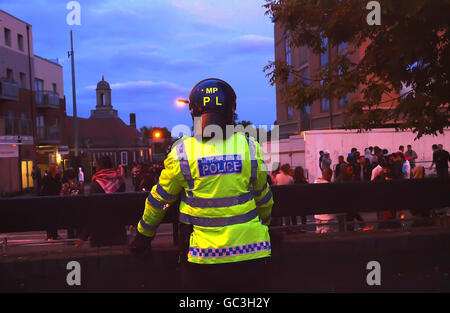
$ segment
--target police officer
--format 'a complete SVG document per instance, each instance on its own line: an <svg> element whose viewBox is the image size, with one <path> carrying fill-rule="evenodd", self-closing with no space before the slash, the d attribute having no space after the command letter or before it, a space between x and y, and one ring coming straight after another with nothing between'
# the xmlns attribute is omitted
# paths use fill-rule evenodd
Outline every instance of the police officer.
<svg viewBox="0 0 450 313"><path fill-rule="evenodd" d="M132 252L141 253L148 249L159 225L163 219L168 204L174 202L181 194L179 221L184 225L183 230L189 229L183 273L186 283L191 290L204 291L223 291L256 290L266 275L262 268L271 254L271 246L268 225L270 224L273 201L272 193L268 184L262 153L258 141L239 132L226 132L227 125L233 125L236 107L236 95L231 86L221 79L205 79L197 84L192 90L190 96L190 109L194 122L194 137L183 137L173 146L165 162L158 184L154 186L146 200L144 214L137 227L138 232L130 247ZM225 134L208 140L198 135L206 133L210 138L213 132Z"/></svg>

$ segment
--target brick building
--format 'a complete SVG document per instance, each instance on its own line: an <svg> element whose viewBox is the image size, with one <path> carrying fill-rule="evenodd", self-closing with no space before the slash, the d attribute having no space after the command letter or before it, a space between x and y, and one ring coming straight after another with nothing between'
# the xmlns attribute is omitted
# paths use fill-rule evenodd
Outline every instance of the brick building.
<svg viewBox="0 0 450 313"><path fill-rule="evenodd" d="M31 174L34 166L38 165L43 173L51 163L57 163L63 168L75 165L71 161L74 154L74 141L73 118L66 115L66 108L63 84L63 68L58 63L35 55L33 49L33 37L31 25L5 12L0 9L0 174L0 195L33 188L34 184ZM97 106L91 113L90 118L79 118L79 144L81 160L84 161L88 176L91 167L100 156L109 154L116 166L121 164L126 168L137 162L150 160L150 152L136 127L134 113L130 119L130 125L126 125L118 116L111 103L111 87L103 78L97 85Z"/></svg>
<svg viewBox="0 0 450 313"><path fill-rule="evenodd" d="M120 164L129 172L134 162L145 162L150 160L148 145L143 139L141 134L136 128L135 114L130 114L130 125L125 124L118 116L118 112L113 107L111 100L111 89L109 83L103 79L97 84L96 93L97 104L95 109L91 111L91 116L88 118L82 118L78 117L79 141L79 154L81 158L81 164L86 170L88 175L91 174L92 168L99 157L106 155L111 157L113 163L116 167ZM63 156L63 161L67 162L74 157L74 121L72 116L65 116L64 138L69 147L70 153Z"/></svg>
<svg viewBox="0 0 450 313"><path fill-rule="evenodd" d="M56 62L35 55L33 49L33 34L31 25L5 12L0 9L0 170L2 174L0 178L0 194L33 187L31 172L34 165L41 163L44 167L56 158L56 151L62 143L61 124L65 115L65 101L63 93L63 78L62 67Z"/></svg>
<svg viewBox="0 0 450 313"><path fill-rule="evenodd" d="M303 131L310 130L318 130L342 128L344 120L344 114L347 104L359 100L361 97L362 85L356 92L349 94L342 99L323 99L315 101L303 110L289 107L282 97L286 86L277 83L276 90L277 114L277 122L280 127L280 138L286 138L292 135L296 135ZM327 51L320 55L313 53L312 49L307 46L291 48L288 43L287 34L282 24L275 20L274 25L275 47L275 56L276 60L285 60L287 64L292 66L301 73L301 78L296 77L292 75L289 80L306 78L311 79L310 84L319 84L320 82L314 81L318 71L328 62L337 56L339 52L346 50L353 53L348 56L352 62L358 63L363 57L367 43L358 48L346 44L342 44L338 47L329 45L325 37L322 45L327 47ZM382 103L386 102L386 108L393 103L387 101L398 97L398 92L383 96Z"/></svg>

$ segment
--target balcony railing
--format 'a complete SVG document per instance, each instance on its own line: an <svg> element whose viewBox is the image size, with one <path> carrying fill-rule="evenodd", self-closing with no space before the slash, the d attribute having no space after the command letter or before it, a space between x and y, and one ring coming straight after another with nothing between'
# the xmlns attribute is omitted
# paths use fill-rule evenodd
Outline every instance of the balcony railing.
<svg viewBox="0 0 450 313"><path fill-rule="evenodd" d="M58 109L59 107L59 94L51 91L36 91L35 94L36 104L38 108L51 108Z"/></svg>
<svg viewBox="0 0 450 313"><path fill-rule="evenodd" d="M0 136L32 136L32 124L31 120L27 119L20 119L4 117L0 117Z"/></svg>
<svg viewBox="0 0 450 313"><path fill-rule="evenodd" d="M10 100L17 101L19 100L19 87L18 83L5 79L0 79L0 99Z"/></svg>
<svg viewBox="0 0 450 313"><path fill-rule="evenodd" d="M61 133L59 127L54 126L48 127L43 126L45 127L37 127L37 138L40 143L51 143L60 142Z"/></svg>

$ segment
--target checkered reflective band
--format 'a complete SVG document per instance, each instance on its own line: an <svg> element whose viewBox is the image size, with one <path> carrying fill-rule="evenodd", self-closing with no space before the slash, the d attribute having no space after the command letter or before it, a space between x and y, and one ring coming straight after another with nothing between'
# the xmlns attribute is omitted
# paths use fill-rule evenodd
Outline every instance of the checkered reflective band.
<svg viewBox="0 0 450 313"><path fill-rule="evenodd" d="M204 249L196 247L190 247L189 255L190 257L211 258L217 258L233 256L243 255L265 251L271 250L271 246L270 242L266 241L265 242L261 242L244 245L222 248L208 248Z"/></svg>

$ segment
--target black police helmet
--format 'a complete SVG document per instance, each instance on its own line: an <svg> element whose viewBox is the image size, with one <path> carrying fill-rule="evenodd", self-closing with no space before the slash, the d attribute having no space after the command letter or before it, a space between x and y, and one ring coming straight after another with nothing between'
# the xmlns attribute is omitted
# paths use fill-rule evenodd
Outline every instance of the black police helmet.
<svg viewBox="0 0 450 313"><path fill-rule="evenodd" d="M214 78L209 78L199 82L198 84L194 86L190 94L189 100L190 100L189 104L192 117L201 117L202 121L202 129L209 125L217 125L225 129L226 125L233 124L236 107L236 95L232 87L223 80Z"/></svg>

